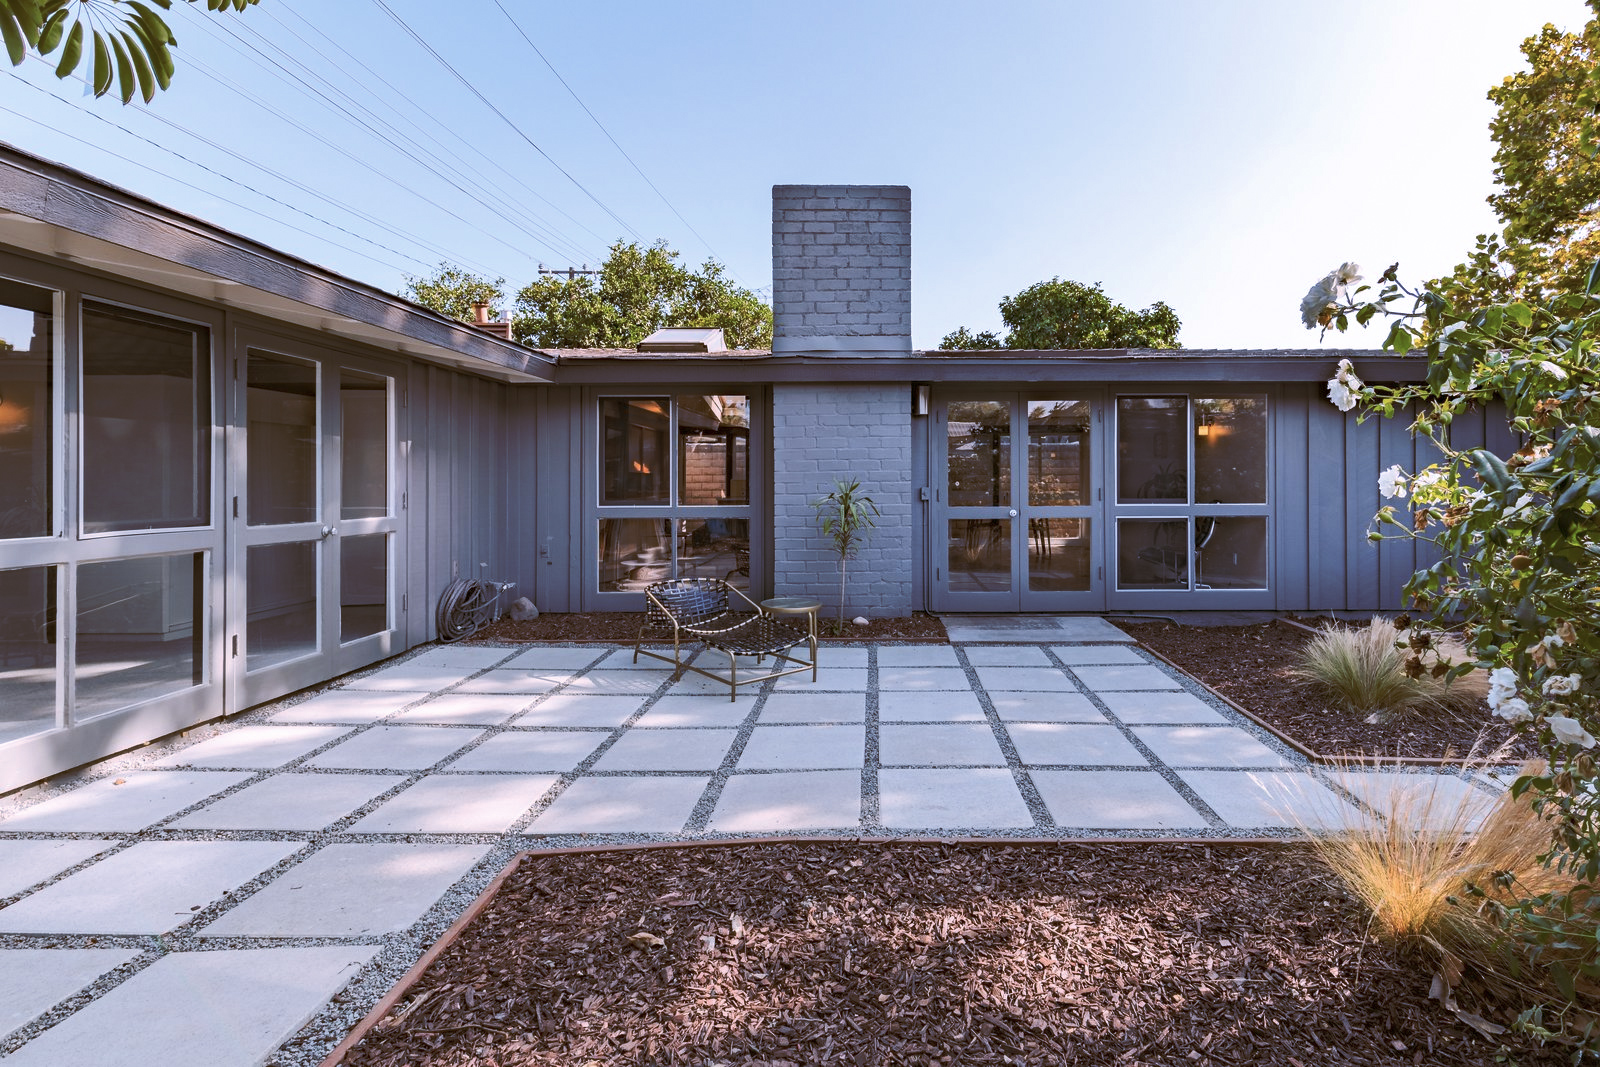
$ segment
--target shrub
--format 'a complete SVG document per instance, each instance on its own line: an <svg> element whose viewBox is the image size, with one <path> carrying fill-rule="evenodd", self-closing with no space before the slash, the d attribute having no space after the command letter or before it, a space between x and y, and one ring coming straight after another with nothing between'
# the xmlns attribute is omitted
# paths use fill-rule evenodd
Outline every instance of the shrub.
<svg viewBox="0 0 1600 1067"><path fill-rule="evenodd" d="M1464 716L1482 707L1489 685L1484 671L1474 669L1453 679L1447 672L1450 666L1472 661L1464 647L1453 638L1437 637L1430 639L1438 662L1446 665L1443 671L1407 669L1407 655L1398 643L1404 634L1383 617L1374 617L1366 628L1352 629L1327 623L1304 649L1292 675L1328 690L1352 710L1380 715L1430 713Z"/></svg>

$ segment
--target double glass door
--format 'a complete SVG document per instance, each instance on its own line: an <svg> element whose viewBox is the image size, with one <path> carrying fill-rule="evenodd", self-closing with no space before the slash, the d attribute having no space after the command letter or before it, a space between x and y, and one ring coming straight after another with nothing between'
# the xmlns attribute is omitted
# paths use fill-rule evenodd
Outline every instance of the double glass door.
<svg viewBox="0 0 1600 1067"><path fill-rule="evenodd" d="M1098 475L1104 419L1099 398L1088 392L1029 392L941 397L934 410L935 440L944 444L936 453L933 491L934 561L933 602L937 611L1093 611L1105 608L1104 569L1095 521L1102 495Z"/></svg>
<svg viewBox="0 0 1600 1067"><path fill-rule="evenodd" d="M265 341L244 347L236 372L234 432L240 435L230 485L234 550L232 554L229 666L235 685L234 707L245 707L380 659L398 649L397 575L403 572L402 489L396 483L397 371L380 363L327 355Z"/></svg>

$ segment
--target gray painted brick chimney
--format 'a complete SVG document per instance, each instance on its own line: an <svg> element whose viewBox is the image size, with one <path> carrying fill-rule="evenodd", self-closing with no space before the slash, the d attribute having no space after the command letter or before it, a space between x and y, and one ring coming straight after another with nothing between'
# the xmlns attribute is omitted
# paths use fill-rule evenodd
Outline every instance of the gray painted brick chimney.
<svg viewBox="0 0 1600 1067"><path fill-rule="evenodd" d="M905 186L824 185L774 185L772 218L774 335L773 352L826 354L903 353L910 352L910 189Z"/></svg>

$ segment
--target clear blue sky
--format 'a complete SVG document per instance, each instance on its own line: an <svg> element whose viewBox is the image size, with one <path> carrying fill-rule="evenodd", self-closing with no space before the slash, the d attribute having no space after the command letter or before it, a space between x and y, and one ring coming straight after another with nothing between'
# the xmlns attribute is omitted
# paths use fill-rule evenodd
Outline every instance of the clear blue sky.
<svg viewBox="0 0 1600 1067"><path fill-rule="evenodd" d="M999 328L998 299L1050 275L1095 282L1132 307L1162 298L1179 311L1187 347L1310 347L1319 342L1298 323L1298 301L1315 278L1348 258L1375 274L1395 259L1412 279L1447 270L1492 223L1488 87L1522 65L1519 43L1546 22L1576 30L1587 15L1581 0L1283 3L1078 2L555 3L501 0L537 47L672 205L654 193L490 0L384 0L550 157L541 155L393 22L376 0L265 0L238 17L175 4L178 78L148 109L97 100L32 61L0 82L0 138L388 290L447 257L524 285L538 266L597 265L615 237L663 238L694 262L714 252L750 288L770 286L770 185L795 182L900 183L913 189L913 342L930 348L953 327Z"/></svg>

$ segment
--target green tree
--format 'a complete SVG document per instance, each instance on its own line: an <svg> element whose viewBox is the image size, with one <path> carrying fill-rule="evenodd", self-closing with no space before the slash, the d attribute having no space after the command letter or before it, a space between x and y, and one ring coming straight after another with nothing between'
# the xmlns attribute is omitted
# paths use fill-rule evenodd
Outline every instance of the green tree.
<svg viewBox="0 0 1600 1067"><path fill-rule="evenodd" d="M721 265L710 259L696 272L679 265L678 254L661 241L646 247L634 242L616 242L597 276L543 276L517 292L513 326L514 336L523 343L540 347L630 348L660 327L721 327L731 349L769 348L772 337L772 309L754 293L731 282Z"/></svg>
<svg viewBox="0 0 1600 1067"><path fill-rule="evenodd" d="M170 10L173 0L0 0L0 32L13 65L20 65L31 52L43 57L60 50L55 72L60 79L71 76L86 59L92 64L92 87L97 98L111 92L115 83L117 95L126 105L137 91L148 104L159 90L168 89L175 67L170 51L177 43L172 31L155 9ZM259 0L205 0L208 11L242 11Z"/></svg>
<svg viewBox="0 0 1600 1067"><path fill-rule="evenodd" d="M505 297L504 278L489 279L447 262L441 262L436 271L430 276L407 276L406 297L441 314L466 322L473 322L473 304L488 303L491 318L498 319L502 312Z"/></svg>
<svg viewBox="0 0 1600 1067"><path fill-rule="evenodd" d="M938 347L941 350L994 350L1004 348L1004 342L992 331L971 332L963 326L944 336Z"/></svg>
<svg viewBox="0 0 1600 1067"><path fill-rule="evenodd" d="M1019 349L1046 349L1177 348L1181 322L1172 308L1160 300L1138 312L1112 301L1097 283L1091 286L1057 277L1033 285L1000 301L999 310L1009 331L1001 344L991 331L972 334L963 326L945 337L939 347L943 350L998 348Z"/></svg>
<svg viewBox="0 0 1600 1067"><path fill-rule="evenodd" d="M843 635L846 610L848 562L857 556L881 513L872 498L862 492L859 480L836 479L834 490L825 497L812 502L821 532L830 542L839 566L840 590L836 635Z"/></svg>
<svg viewBox="0 0 1600 1067"><path fill-rule="evenodd" d="M1476 252L1450 276L1429 287L1434 290L1455 289L1457 301L1484 303L1517 299L1537 301L1582 287L1588 268L1600 255L1600 168L1595 165L1589 132L1595 108L1596 72L1600 54L1600 17L1594 17L1577 33L1564 33L1549 24L1521 45L1529 68L1510 75L1487 94L1498 110L1489 127L1497 148L1493 157L1497 191L1487 198L1503 226L1499 234L1479 236ZM1590 0L1591 10L1600 11L1595 0Z"/></svg>

